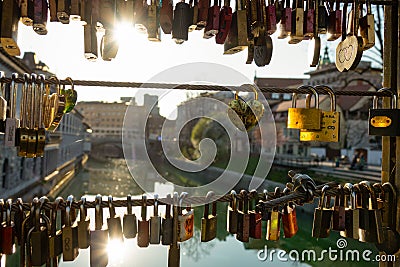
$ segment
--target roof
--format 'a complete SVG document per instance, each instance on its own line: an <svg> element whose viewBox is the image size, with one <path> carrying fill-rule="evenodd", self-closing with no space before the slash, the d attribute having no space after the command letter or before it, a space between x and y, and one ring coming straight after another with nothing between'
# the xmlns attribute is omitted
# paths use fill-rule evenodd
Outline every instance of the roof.
<svg viewBox="0 0 400 267"><path fill-rule="evenodd" d="M1 47L0 48L0 60L2 64L17 72L21 74L24 73L30 73L34 71L35 70L31 70L27 65L23 63L21 59L17 57L11 56Z"/></svg>
<svg viewBox="0 0 400 267"><path fill-rule="evenodd" d="M337 103L342 109L343 110L355 111L364 107L365 101L371 97L355 96L349 96L339 95L341 96L337 96ZM354 91L375 91L375 89L369 85L367 84L360 84L362 85L358 85L348 86L347 85L346 90L340 90L343 91L349 90Z"/></svg>
<svg viewBox="0 0 400 267"><path fill-rule="evenodd" d="M303 84L304 79L299 78L295 79L291 78L260 78L256 77L254 82L255 82L256 85L260 87L283 87L283 88L292 86L296 85L300 85Z"/></svg>

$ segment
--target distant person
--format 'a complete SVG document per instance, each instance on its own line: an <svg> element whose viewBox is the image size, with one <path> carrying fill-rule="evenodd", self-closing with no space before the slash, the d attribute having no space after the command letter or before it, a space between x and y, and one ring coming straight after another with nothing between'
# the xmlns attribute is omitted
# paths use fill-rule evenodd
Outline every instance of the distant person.
<svg viewBox="0 0 400 267"><path fill-rule="evenodd" d="M353 156L351 164L350 169L352 169L352 170L356 168L357 162L358 164L359 153L355 153Z"/></svg>
<svg viewBox="0 0 400 267"><path fill-rule="evenodd" d="M365 163L365 158L363 153L362 152L359 158L358 164L358 168L359 170L363 170Z"/></svg>

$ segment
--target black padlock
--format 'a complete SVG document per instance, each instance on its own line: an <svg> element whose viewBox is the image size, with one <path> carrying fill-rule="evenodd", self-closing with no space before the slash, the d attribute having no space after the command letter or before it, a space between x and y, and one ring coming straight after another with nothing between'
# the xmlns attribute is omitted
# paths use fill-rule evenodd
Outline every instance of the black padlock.
<svg viewBox="0 0 400 267"><path fill-rule="evenodd" d="M132 202L131 195L128 195L127 198L127 213L124 215L123 220L123 233L126 239L127 238L135 238L137 234L137 219L135 214L133 213L132 212Z"/></svg>
<svg viewBox="0 0 400 267"><path fill-rule="evenodd" d="M330 187L326 185L325 185L322 190L322 196L320 197L319 204L318 208L315 209L314 214L313 227L312 232L312 236L316 238L325 238L329 236L331 227L331 221L333 210L329 208L326 207L328 201L329 203L330 199L331 198L326 198L326 190Z"/></svg>
<svg viewBox="0 0 400 267"><path fill-rule="evenodd" d="M173 19L172 32L172 37L175 41L178 44L182 44L183 42L188 40L188 28L191 24L192 23L190 14L191 16L190 8L189 4L182 1L183 2L178 2L175 7Z"/></svg>
<svg viewBox="0 0 400 267"><path fill-rule="evenodd" d="M171 205L172 199L170 194L168 194L167 197L167 201L168 201L166 205L165 218L162 219L162 228L161 226L162 232L162 241L161 241L163 245L171 245L173 241L173 230L174 232L173 225L173 219L171 216Z"/></svg>
<svg viewBox="0 0 400 267"><path fill-rule="evenodd" d="M395 93L389 88L383 88L377 91L379 92L388 91L392 92L392 109L378 109L378 97L374 95L373 104L373 109L369 109L369 135L382 136L400 136L400 127L399 123L400 119L400 109L397 109L397 98Z"/></svg>
<svg viewBox="0 0 400 267"><path fill-rule="evenodd" d="M116 215L115 210L113 203L113 197L109 195L108 200L108 201L110 216L107 220L109 235L110 240L119 240L123 243L123 235L122 228L121 219L120 217Z"/></svg>

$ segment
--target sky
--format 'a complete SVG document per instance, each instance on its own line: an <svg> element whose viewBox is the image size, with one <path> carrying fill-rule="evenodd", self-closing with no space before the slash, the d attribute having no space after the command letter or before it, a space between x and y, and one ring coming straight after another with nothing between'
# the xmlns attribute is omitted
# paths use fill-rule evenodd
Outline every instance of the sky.
<svg viewBox="0 0 400 267"><path fill-rule="evenodd" d="M254 63L246 66L247 50L241 52L234 55L223 55L223 45L216 45L214 38L202 39L203 31L195 31L189 34L189 40L181 45L175 44L170 35L162 34L162 42L149 42L146 35L138 33L133 28L121 27L117 29L120 45L117 57L111 61L104 61L100 58L95 63L84 59L83 26L79 23L62 24L58 22L47 23L48 34L43 36L37 35L31 27L19 23L18 43L22 56L25 51L32 51L36 52L38 59L47 64L52 72L56 74L58 78L63 79L69 76L73 79L80 80L120 81L133 82L146 82L160 72L172 67L191 62L206 62L222 64L238 71L253 81L254 76L261 77L279 77L292 78L307 77L303 74L311 69L308 64L308 40L296 45L287 45L288 39L278 40L276 32L272 37L274 47L272 59L270 65L259 68ZM110 88L82 87L77 86L78 96L78 101L117 101L122 96L133 96L138 94L138 89L128 88ZM186 93L182 93L167 97L160 101L161 114L170 108L172 103L178 103L186 98ZM331 46L331 54L336 46ZM322 42L324 47L326 42Z"/></svg>

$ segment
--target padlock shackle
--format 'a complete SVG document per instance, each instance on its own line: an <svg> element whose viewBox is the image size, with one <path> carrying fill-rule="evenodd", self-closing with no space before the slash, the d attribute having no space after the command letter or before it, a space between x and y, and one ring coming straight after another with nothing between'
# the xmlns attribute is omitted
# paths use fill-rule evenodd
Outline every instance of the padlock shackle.
<svg viewBox="0 0 400 267"><path fill-rule="evenodd" d="M235 190L232 190L230 194L232 199L230 203L232 209L235 211L237 210L237 195Z"/></svg>
<svg viewBox="0 0 400 267"><path fill-rule="evenodd" d="M51 219L51 228L50 230L52 235L54 236L56 233L56 229L58 210L59 210L62 203L64 203L64 199L61 197L57 197L54 202L53 205Z"/></svg>
<svg viewBox="0 0 400 267"><path fill-rule="evenodd" d="M318 109L319 107L319 96L317 92L314 87L313 87L309 85L303 85L297 88L299 90L304 89L308 89L312 92L315 97L315 108ZM297 93L293 93L292 98L292 108L296 108L297 103Z"/></svg>
<svg viewBox="0 0 400 267"><path fill-rule="evenodd" d="M80 221L83 222L86 220L87 216L87 210L85 206L86 202L86 197L82 196L81 198L80 207Z"/></svg>
<svg viewBox="0 0 400 267"><path fill-rule="evenodd" d="M132 214L132 198L130 194L128 194L127 197L127 214L130 215Z"/></svg>
<svg viewBox="0 0 400 267"><path fill-rule="evenodd" d="M330 105L330 110L331 112L336 111L336 96L332 88L328 86L324 85L317 85L316 84L315 89L319 90L318 89L326 91L330 97L331 100Z"/></svg>
<svg viewBox="0 0 400 267"><path fill-rule="evenodd" d="M206 196L205 199L206 205L205 203L204 210L204 215L203 213L204 218L208 218L209 212L209 203L212 202L212 198L216 195L215 194L213 191L209 191Z"/></svg>
<svg viewBox="0 0 400 267"><path fill-rule="evenodd" d="M100 230L102 229L103 221L103 210L101 206L102 202L102 197L99 193L95 198L95 230Z"/></svg>
<svg viewBox="0 0 400 267"><path fill-rule="evenodd" d="M326 207L326 191L331 187L328 185L324 185L324 186L321 191L321 196L319 200L318 208L321 210Z"/></svg>
<svg viewBox="0 0 400 267"><path fill-rule="evenodd" d="M391 100L392 100L391 107L393 109L397 109L397 94L390 88L386 88L386 87L378 90L377 92L383 92L388 91L392 93ZM378 107L378 101L379 97L378 96L374 96L373 101L373 109L377 109Z"/></svg>
<svg viewBox="0 0 400 267"><path fill-rule="evenodd" d="M142 195L142 199L141 214L142 221L146 221L147 215L147 197L146 195Z"/></svg>
<svg viewBox="0 0 400 267"><path fill-rule="evenodd" d="M13 205L12 199L9 198L6 202L6 224L7 226L11 226L11 219L12 203Z"/></svg>
<svg viewBox="0 0 400 267"><path fill-rule="evenodd" d="M108 204L110 216L110 218L114 218L116 216L114 204L113 206L113 198L110 194L108 197Z"/></svg>
<svg viewBox="0 0 400 267"><path fill-rule="evenodd" d="M17 91L18 85L16 82L17 77L18 79L18 75L17 73L13 73L11 78L10 93L10 118L15 118L16 114L16 109Z"/></svg>
<svg viewBox="0 0 400 267"><path fill-rule="evenodd" d="M158 202L159 195L158 194L154 194L154 205L153 216L156 216L154 217L158 216L158 208L159 202L158 204L159 200Z"/></svg>
<svg viewBox="0 0 400 267"><path fill-rule="evenodd" d="M74 197L71 195L69 196L68 197L66 202L65 217L65 225L66 227L70 227L72 224L72 218L71 214L73 207L72 209L72 205L74 201Z"/></svg>
<svg viewBox="0 0 400 267"><path fill-rule="evenodd" d="M167 197L166 207L165 218L171 218L171 204L169 204L173 201L172 200L171 194L167 194L166 199Z"/></svg>

